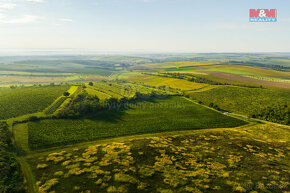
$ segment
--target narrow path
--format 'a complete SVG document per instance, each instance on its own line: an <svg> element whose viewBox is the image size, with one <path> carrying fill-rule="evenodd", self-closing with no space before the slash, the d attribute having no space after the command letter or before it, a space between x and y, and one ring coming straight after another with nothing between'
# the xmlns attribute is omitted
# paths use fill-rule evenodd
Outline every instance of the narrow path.
<svg viewBox="0 0 290 193"><path fill-rule="evenodd" d="M38 188L36 184L36 181L29 164L26 161L24 157L17 157L17 161L20 163L21 167L22 170L25 178L27 182L26 181L28 192L29 193L38 193Z"/></svg>
<svg viewBox="0 0 290 193"><path fill-rule="evenodd" d="M21 154L25 154L25 153L30 151L28 141L28 127L26 123L21 123L23 124L18 124L13 126L13 134L15 138L15 142L17 153L21 155Z"/></svg>

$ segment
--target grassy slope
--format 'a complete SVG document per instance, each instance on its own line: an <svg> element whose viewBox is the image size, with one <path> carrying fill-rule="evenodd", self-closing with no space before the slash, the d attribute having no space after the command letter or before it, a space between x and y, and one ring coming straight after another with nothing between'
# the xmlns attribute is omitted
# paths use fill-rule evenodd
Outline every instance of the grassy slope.
<svg viewBox="0 0 290 193"><path fill-rule="evenodd" d="M89 95L94 95L98 96L98 97L101 101L105 101L103 100L107 99L111 98L111 96L105 93L103 93L95 89L93 89L89 87L90 88L87 88L85 89Z"/></svg>
<svg viewBox="0 0 290 193"><path fill-rule="evenodd" d="M257 110L266 106L276 103L285 103L290 102L289 95L290 97L290 91L286 90L280 90L257 88L252 88L233 86L221 86L207 91L194 93L190 93L191 98L196 99L201 101L207 105L212 102L217 105L221 108L228 111L240 113L247 115L255 110Z"/></svg>
<svg viewBox="0 0 290 193"><path fill-rule="evenodd" d="M0 94L0 119L6 119L32 113L38 112L49 106L57 97L63 94L63 92L67 90L70 86L45 86L41 87L25 87L21 88L11 89L6 88L6 89L2 88Z"/></svg>
<svg viewBox="0 0 290 193"><path fill-rule="evenodd" d="M191 102L181 97L171 97L170 99L149 101L141 102L136 105L132 106L128 109L123 111L119 111L115 110L103 113L89 119L83 119L73 120L69 119L49 120L43 120L36 122L29 122L29 143L31 148L47 147L53 145L66 144L108 137L115 137L125 135L129 135L141 133L147 133L167 131L180 130L200 129L207 128L234 127L247 123L246 122L226 116L197 104Z"/></svg>
<svg viewBox="0 0 290 193"><path fill-rule="evenodd" d="M290 127L273 124L259 124L236 128L218 129L208 129L202 130L164 133L156 136L127 137L107 140L107 142L96 142L90 145L74 146L67 148L28 156L27 159L38 182L40 189L46 188L50 191L63 192L85 191L98 192L139 192L236 192L252 191L263 192L284 192L289 176L289 158L288 154ZM54 185L48 186L54 181ZM43 166L43 169L36 167Z"/></svg>

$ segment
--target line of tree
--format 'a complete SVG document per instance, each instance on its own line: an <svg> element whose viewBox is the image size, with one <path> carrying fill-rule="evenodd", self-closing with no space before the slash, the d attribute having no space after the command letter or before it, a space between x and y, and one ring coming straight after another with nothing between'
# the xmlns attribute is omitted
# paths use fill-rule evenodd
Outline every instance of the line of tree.
<svg viewBox="0 0 290 193"><path fill-rule="evenodd" d="M270 68L274 70L281 71L289 71L290 69L290 67L280 65L272 64L265 64L257 62L245 61L229 61L227 64L245 65L250 66L254 66L263 67ZM268 57L264 58L267 59L267 58ZM271 59L270 57L269 59Z"/></svg>
<svg viewBox="0 0 290 193"><path fill-rule="evenodd" d="M99 98L96 96L90 95L86 92L84 91L70 99L69 98L69 102L65 104L63 108L59 111L58 112L56 116L59 117L76 117L87 114L96 112L96 111L100 110L101 106L100 108Z"/></svg>
<svg viewBox="0 0 290 193"><path fill-rule="evenodd" d="M18 163L16 158L12 152L10 152L12 144L11 137L8 127L7 123L5 122L0 122L0 192L3 193L20 193L25 192L24 189L23 182L24 180L21 170L20 164Z"/></svg>
<svg viewBox="0 0 290 193"><path fill-rule="evenodd" d="M157 93L153 91L152 93L144 94L137 91L134 96L129 98L127 97L117 98L113 97L103 100L105 101L101 101L98 97L93 95L89 95L86 91L83 90L82 92L75 96L69 99L69 101L65 104L63 106L52 118L76 118L92 114L106 110L111 110L115 109L122 110L120 109L125 108L129 105L126 104L137 102L139 100L146 100L150 99L154 97L159 97L161 96ZM165 98L168 95L164 95Z"/></svg>
<svg viewBox="0 0 290 193"><path fill-rule="evenodd" d="M262 88L262 86L245 85L241 84L242 85L234 84L224 83L218 82L208 79L204 77L198 76L192 74L186 73L142 73L148 75L164 77L171 78L182 79L193 82L199 83L203 83L211 85L231 85L244 87L253 88Z"/></svg>

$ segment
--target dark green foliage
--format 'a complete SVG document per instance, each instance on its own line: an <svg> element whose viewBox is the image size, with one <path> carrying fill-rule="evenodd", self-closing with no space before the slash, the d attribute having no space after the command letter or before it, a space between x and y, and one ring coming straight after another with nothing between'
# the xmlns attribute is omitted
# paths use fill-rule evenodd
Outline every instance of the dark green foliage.
<svg viewBox="0 0 290 193"><path fill-rule="evenodd" d="M290 106L289 106L286 104L275 104L277 105L269 106L257 112L255 112L250 116L252 117L274 122L285 124L289 125L290 123Z"/></svg>
<svg viewBox="0 0 290 193"><path fill-rule="evenodd" d="M69 96L70 94L70 93L66 91L66 92L63 93L64 96Z"/></svg>
<svg viewBox="0 0 290 193"><path fill-rule="evenodd" d="M66 106L59 112L57 116L60 117L77 117L83 115L85 115L89 113L93 113L97 112L100 108L99 98L96 96L90 95L89 96L87 92L84 91L79 94L74 96Z"/></svg>
<svg viewBox="0 0 290 193"><path fill-rule="evenodd" d="M222 86L206 91L202 92L198 92L189 94L191 98L200 101L204 104L213 107L216 105L221 109L231 112L240 113L248 116L252 116L263 119L275 122L281 123L285 123L289 122L287 119L287 113L289 108L290 100L290 91L284 90L267 89L259 88L250 88L234 86ZM287 106L282 106L285 104Z"/></svg>
<svg viewBox="0 0 290 193"><path fill-rule="evenodd" d="M89 86L93 86L93 82L89 82L89 84L88 82Z"/></svg>
<svg viewBox="0 0 290 193"><path fill-rule="evenodd" d="M18 87L15 85L12 85L8 86L12 89L14 89Z"/></svg>
<svg viewBox="0 0 290 193"><path fill-rule="evenodd" d="M23 177L21 171L20 166L13 154L9 152L9 146L11 145L11 141L9 133L8 126L5 122L0 122L0 192L3 193L11 193L24 192L23 187Z"/></svg>
<svg viewBox="0 0 290 193"><path fill-rule="evenodd" d="M210 102L209 107L213 108L217 110L221 110L220 109L216 104L212 103L211 104Z"/></svg>
<svg viewBox="0 0 290 193"><path fill-rule="evenodd" d="M36 116L31 116L26 120L30 121L34 121L38 120L38 117Z"/></svg>

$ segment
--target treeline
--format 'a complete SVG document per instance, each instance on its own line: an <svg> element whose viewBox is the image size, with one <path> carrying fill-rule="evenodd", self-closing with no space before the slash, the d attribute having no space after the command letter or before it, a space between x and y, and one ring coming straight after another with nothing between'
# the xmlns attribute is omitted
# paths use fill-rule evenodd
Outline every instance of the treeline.
<svg viewBox="0 0 290 193"><path fill-rule="evenodd" d="M21 170L20 164L17 161L14 155L9 151L12 145L11 138L9 131L8 126L6 122L0 122L0 192L3 193L15 193L26 192L24 191L23 180L23 176Z"/></svg>
<svg viewBox="0 0 290 193"><path fill-rule="evenodd" d="M258 86L249 85L237 84L233 84L217 82L203 77L197 76L191 74L185 73L157 73L159 74L153 73L142 73L148 75L164 77L171 78L181 79L193 82L199 83L203 83L211 85L230 85L243 87L252 88L263 88L263 86L262 85Z"/></svg>
<svg viewBox="0 0 290 193"><path fill-rule="evenodd" d="M199 83L203 83L213 85L226 85L225 83L221 83L207 79L203 77L197 76L191 75L193 74L181 73L157 73L159 74L151 73L145 73L143 74L150 75L164 77L171 78L182 79L193 82Z"/></svg>
<svg viewBox="0 0 290 193"><path fill-rule="evenodd" d="M274 122L283 124L290 125L290 106L286 104L275 104L277 105L269 106L267 107L262 109L257 112L252 113L251 116L253 118L263 119L264 120Z"/></svg>
<svg viewBox="0 0 290 193"><path fill-rule="evenodd" d="M236 61L230 61L227 63L232 64L243 65L252 66L265 67L270 68L275 70L280 71L290 70L290 67L282 66L282 65L266 64L256 62L252 62Z"/></svg>
<svg viewBox="0 0 290 193"><path fill-rule="evenodd" d="M136 92L134 96L129 98L127 97L117 98L113 97L103 100L105 101L100 101L100 99L96 96L90 95L85 91L83 90L82 92L72 98L71 98L50 118L77 118L83 116L88 115L107 110L122 110L122 108L126 108L128 103L132 103L138 101L138 100L151 99L151 98L160 96L159 94L153 91L152 93L145 94L138 92ZM164 97L167 95L163 95ZM29 121L33 121L35 120L31 120Z"/></svg>
<svg viewBox="0 0 290 193"><path fill-rule="evenodd" d="M77 117L85 114L92 113L93 113L99 110L100 108L99 98L96 96L89 95L88 93L83 91L83 92L69 99L63 107L57 112L55 116L58 118L61 117Z"/></svg>

